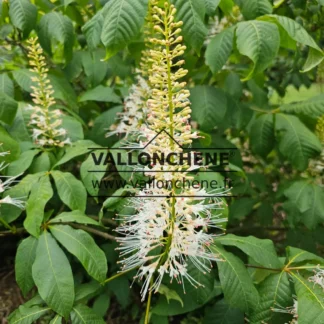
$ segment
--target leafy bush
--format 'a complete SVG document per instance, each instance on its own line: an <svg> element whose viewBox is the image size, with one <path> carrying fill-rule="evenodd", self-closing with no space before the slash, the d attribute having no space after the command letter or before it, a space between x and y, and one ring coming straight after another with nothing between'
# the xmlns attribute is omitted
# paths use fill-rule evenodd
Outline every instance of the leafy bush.
<svg viewBox="0 0 324 324"><path fill-rule="evenodd" d="M321 93L324 75L323 1L215 0L112 0L104 1L66 0L49 1L10 0L0 2L1 73L0 80L1 235L3 240L14 235L20 239L15 260L15 276L26 302L8 316L8 323L155 323L244 323L245 319L252 323L324 323L324 259L320 256L323 252L324 188L324 97ZM124 162L135 150L143 147L146 154L182 152L193 146L195 150L231 152L227 170L213 167L190 170L188 163L174 168L151 165L141 170ZM226 182L222 190L188 189L174 186L181 179ZM132 184L170 179L171 185L161 189L146 189ZM112 160L119 160L119 167L110 164ZM114 186L105 185L113 180Z"/></svg>

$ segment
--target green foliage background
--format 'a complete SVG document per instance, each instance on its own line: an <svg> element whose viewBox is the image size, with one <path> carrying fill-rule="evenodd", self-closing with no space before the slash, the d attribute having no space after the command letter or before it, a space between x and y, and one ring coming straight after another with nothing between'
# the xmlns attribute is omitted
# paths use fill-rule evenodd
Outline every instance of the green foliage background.
<svg viewBox="0 0 324 324"><path fill-rule="evenodd" d="M183 35L188 49L185 55L188 86L191 92L192 119L205 138L198 144L207 147L235 147L239 150L230 168L239 172L232 176L234 183L233 193L240 198L229 200L227 235L216 239L215 250L226 262L218 262L211 274L192 273L206 288L196 289L188 285L186 295L180 286L166 282L158 294L152 297L151 324L176 323L244 323L244 317L252 323L287 323L292 315L273 312L272 308L292 307L294 295L298 300L298 324L324 324L324 292L307 281L316 265L324 266L323 251L324 192L323 187L323 145L315 131L318 119L324 115L324 97L322 93L324 78L323 54L324 38L323 1L213 0L171 0L178 9L178 19L183 21ZM124 199L99 200L91 197L100 193L92 187L92 180L101 180L103 175L89 175L87 170L96 168L89 156L89 147L113 146L119 138L105 138L106 131L113 124L131 85L144 48L142 31L147 11L148 0L32 0L1 0L0 5L0 136L1 150L11 152L3 160L10 163L6 175L21 175L20 182L4 194L13 197L25 197L28 207L22 212L14 207L1 205L1 232L23 235L16 256L16 280L27 302L9 316L9 323L32 324L42 317L44 323L140 323L146 306L139 301L139 283L129 288L134 272L105 283L106 278L114 276L118 270L116 245L113 241L114 214L124 208ZM66 113L63 126L73 141L72 146L55 152L34 146L31 139L27 106L31 101L31 80L26 53L26 39L37 34L51 71L49 75L58 107Z"/></svg>

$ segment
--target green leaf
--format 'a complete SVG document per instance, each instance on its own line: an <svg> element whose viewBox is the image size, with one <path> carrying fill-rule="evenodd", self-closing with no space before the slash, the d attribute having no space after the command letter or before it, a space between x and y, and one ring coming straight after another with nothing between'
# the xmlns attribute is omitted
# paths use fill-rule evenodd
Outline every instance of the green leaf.
<svg viewBox="0 0 324 324"><path fill-rule="evenodd" d="M72 22L69 17L63 15L59 12L51 12L44 15L41 19L38 26L38 30L39 40L42 46L48 53L52 54L52 50L51 48L53 40L55 40L64 46L64 54L67 61L72 59L74 40L74 30Z"/></svg>
<svg viewBox="0 0 324 324"><path fill-rule="evenodd" d="M273 150L275 143L274 120L274 116L271 114L263 114L256 118L251 126L250 137L250 142L252 151L261 156L265 158Z"/></svg>
<svg viewBox="0 0 324 324"><path fill-rule="evenodd" d="M107 262L105 254L97 245L93 239L89 234L82 230L76 230L69 226L65 225L51 225L50 228L51 232L58 241L72 254L80 261L90 276L102 283L106 278L107 270Z"/></svg>
<svg viewBox="0 0 324 324"><path fill-rule="evenodd" d="M7 124L11 125L15 117L18 107L18 103L8 95L4 92L0 92L0 120Z"/></svg>
<svg viewBox="0 0 324 324"><path fill-rule="evenodd" d="M13 312L8 318L8 323L11 324L31 324L37 322L38 319L47 313L51 310L49 307L39 307L41 306L26 307L25 305L21 305L18 309Z"/></svg>
<svg viewBox="0 0 324 324"><path fill-rule="evenodd" d="M252 236L246 237L240 237L230 234L218 237L215 241L228 246L235 246L251 257L259 264L265 267L272 268L276 268L280 269L282 267L282 263L279 260L275 250L273 242L270 240L265 239L261 240Z"/></svg>
<svg viewBox="0 0 324 324"><path fill-rule="evenodd" d="M51 320L52 321L48 324L62 324L62 322L63 318L61 316L57 315Z"/></svg>
<svg viewBox="0 0 324 324"><path fill-rule="evenodd" d="M34 159L29 169L30 174L31 173L46 172L50 171L53 161L55 161L55 157L54 157L53 153L44 151L46 152L43 152L38 156Z"/></svg>
<svg viewBox="0 0 324 324"><path fill-rule="evenodd" d="M279 141L279 149L282 155L290 161L298 170L302 170L306 169L308 165L309 159L319 154L322 148L319 140L297 117L283 114L276 114L276 121L275 128L278 133L277 138Z"/></svg>
<svg viewBox="0 0 324 324"><path fill-rule="evenodd" d="M107 58L109 58L125 47L134 37L138 35L144 23L144 20L147 12L148 2L147 0L113 0L109 2L109 6L107 9L107 13L105 17L101 36L101 40L107 49Z"/></svg>
<svg viewBox="0 0 324 324"><path fill-rule="evenodd" d="M284 195L289 199L289 203L284 204L284 208L289 212L289 217L292 217L296 224L299 220L300 221L305 224L308 229L315 229L319 223L324 221L324 217L323 213L324 207L324 193L322 189L317 185L305 180L301 180L293 183L289 188L285 190ZM293 208L288 208L293 205Z"/></svg>
<svg viewBox="0 0 324 324"><path fill-rule="evenodd" d="M53 218L49 223L60 223L60 222L64 223L75 222L81 224L92 225L101 226L98 222L87 216L79 210L75 210L75 211L68 212L64 212Z"/></svg>
<svg viewBox="0 0 324 324"><path fill-rule="evenodd" d="M82 182L78 180L70 173L58 171L52 171L51 174L53 176L58 193L59 197L63 202L66 205L72 210L79 210L83 212L85 211L86 207L87 194Z"/></svg>
<svg viewBox="0 0 324 324"><path fill-rule="evenodd" d="M11 176L16 176L22 173L28 169L32 163L32 162L34 158L39 152L38 150L29 150L24 152L20 155L19 159L11 163L8 168L8 175Z"/></svg>
<svg viewBox="0 0 324 324"><path fill-rule="evenodd" d="M291 247L287 247L287 256L289 263L289 265L294 265L307 262L311 262L317 264L324 265L324 259L312 253L297 248Z"/></svg>
<svg viewBox="0 0 324 324"><path fill-rule="evenodd" d="M307 72L322 62L324 58L323 52L314 40L308 33L299 23L292 19L284 16L274 15L268 15L260 18L264 20L269 20L275 23L279 26L282 41L281 42L281 46L291 49L293 48L292 44L292 40L303 45L309 46L310 48L309 56L303 68L303 72Z"/></svg>
<svg viewBox="0 0 324 324"><path fill-rule="evenodd" d="M225 94L222 90L209 86L197 86L190 90L190 98L192 105L192 118L199 123L199 125L202 130L207 132L212 130L218 125L222 125L228 108L227 105L227 98Z"/></svg>
<svg viewBox="0 0 324 324"><path fill-rule="evenodd" d="M252 313L249 319L250 319L251 323L270 323L268 324L285 323L289 321L283 321L284 314L273 311L272 308L283 308L290 306L292 303L292 291L290 285L288 274L284 271L280 272L281 273L272 274L264 280L261 284L259 288L260 302ZM288 319L292 317L288 315ZM287 314L286 317L287 320Z"/></svg>
<svg viewBox="0 0 324 324"><path fill-rule="evenodd" d="M34 287L34 281L32 275L32 266L34 262L36 255L36 249L38 241L34 237L30 236L23 240L18 247L15 262L15 272L16 280L19 286L22 291L24 296Z"/></svg>
<svg viewBox="0 0 324 324"><path fill-rule="evenodd" d="M183 21L182 31L184 38L191 47L199 54L204 41L208 31L204 24L205 10L205 5L204 0L172 0L172 2L175 6L177 8L177 12L176 16L178 21Z"/></svg>
<svg viewBox="0 0 324 324"><path fill-rule="evenodd" d="M119 96L115 94L114 90L112 88L99 85L99 86L93 89L91 89L82 94L79 100L80 102L87 101L112 102L110 103L121 103L121 100Z"/></svg>
<svg viewBox="0 0 324 324"><path fill-rule="evenodd" d="M0 124L0 152L9 152L11 153L0 158L0 162L11 162L16 160L20 155L20 147L18 142L12 138L5 128L3 128Z"/></svg>
<svg viewBox="0 0 324 324"><path fill-rule="evenodd" d="M93 157L90 155L86 160L86 161L82 163L80 170L81 178L85 187L90 195L93 196L98 196L99 190L100 190L99 186L96 186L97 183L101 181L105 174L105 172L102 172L103 171L103 167L99 165L99 166L95 164ZM100 172L89 172L91 171L100 171Z"/></svg>
<svg viewBox="0 0 324 324"><path fill-rule="evenodd" d="M215 12L220 2L220 0L205 0L205 4L206 12L207 15L212 16Z"/></svg>
<svg viewBox="0 0 324 324"><path fill-rule="evenodd" d="M24 37L27 37L30 32L35 27L37 18L37 7L28 0L11 0L9 8L9 16L12 23L15 27L23 31Z"/></svg>
<svg viewBox="0 0 324 324"><path fill-rule="evenodd" d="M84 135L82 125L78 120L71 116L63 115L62 117L63 123L62 121L61 127L65 129L67 131L67 135L70 139L72 143L77 142L75 141L83 140L84 139Z"/></svg>
<svg viewBox="0 0 324 324"><path fill-rule="evenodd" d="M299 114L315 118L318 118L324 115L324 95L320 95L308 100L302 101L294 103L286 104L280 107L280 111L285 113L292 114Z"/></svg>
<svg viewBox="0 0 324 324"><path fill-rule="evenodd" d="M12 72L12 74L14 79L21 88L25 91L30 92L32 91L31 86L34 86L35 84L32 80L31 82L31 77L35 75L30 71L27 69L19 69Z"/></svg>
<svg viewBox="0 0 324 324"><path fill-rule="evenodd" d="M102 324L106 323L102 320L102 318L97 315L93 310L84 305L80 304L79 304L74 307L72 312L71 313L71 320L73 324Z"/></svg>
<svg viewBox="0 0 324 324"><path fill-rule="evenodd" d="M243 3L242 12L245 18L249 20L254 19L260 16L268 14L271 14L273 10L269 0L245 0Z"/></svg>
<svg viewBox="0 0 324 324"><path fill-rule="evenodd" d="M309 282L304 278L298 274L292 273L291 274L293 278L298 302L298 323L302 324L306 324L310 323L315 324L320 324L324 322L324 294L322 288Z"/></svg>
<svg viewBox="0 0 324 324"><path fill-rule="evenodd" d="M37 237L39 236L41 231L40 227L43 221L44 215L44 210L47 203L53 196L53 192L49 176L47 175L43 175L36 184L32 187L30 196L27 202L26 211L27 216L24 222L24 226L29 233Z"/></svg>
<svg viewBox="0 0 324 324"><path fill-rule="evenodd" d="M227 252L219 246L216 245L211 248L214 252L218 254L223 261L219 261L217 262L222 289L224 293L225 299L229 304L230 306L238 308L244 312L251 313L259 301L259 296L257 291L253 284L252 280L243 263L239 258L235 256L231 253Z"/></svg>
<svg viewBox="0 0 324 324"><path fill-rule="evenodd" d="M71 267L66 256L55 240L53 238L51 234L46 231L44 231L40 237L39 242L37 247L36 258L32 268L33 277L39 293L43 300L56 312L63 317L67 317L72 310L74 299L74 282Z"/></svg>
<svg viewBox="0 0 324 324"><path fill-rule="evenodd" d="M215 324L215 319L217 319L217 324L244 324L244 313L242 313L239 309L230 307L223 298L212 306L205 309L205 315L202 323L205 324Z"/></svg>
<svg viewBox="0 0 324 324"><path fill-rule="evenodd" d="M254 65L252 69L245 80L251 79L253 75L263 72L268 67L271 65L272 61L276 56L278 52L280 44L280 37L278 27L274 24L262 21L248 21L238 23L236 35L237 35L237 46L240 53L248 57L253 61Z"/></svg>
<svg viewBox="0 0 324 324"><path fill-rule="evenodd" d="M219 71L226 63L233 49L233 42L235 30L235 26L224 30L215 36L210 42L207 47L205 55L206 63L214 74Z"/></svg>
<svg viewBox="0 0 324 324"><path fill-rule="evenodd" d="M14 120L12 124L8 129L8 130L13 138L21 142L28 141L32 142L31 141L30 134L28 129L28 125L30 118L30 112L26 111L26 103L18 103L18 109Z"/></svg>
<svg viewBox="0 0 324 324"><path fill-rule="evenodd" d="M14 96L14 85L12 81L8 75L7 73L1 73L0 76L0 93L4 93L8 96L13 98Z"/></svg>
<svg viewBox="0 0 324 324"><path fill-rule="evenodd" d="M184 306L183 302L181 298L176 291L173 290L168 288L168 287L162 284L161 284L158 291L161 295L165 295L166 298L169 304L170 299L171 300L175 300L179 302L182 306L183 308Z"/></svg>
<svg viewBox="0 0 324 324"><path fill-rule="evenodd" d="M86 154L90 152L90 148L93 148L100 147L93 142L94 141L88 140L81 140L74 143L69 147L67 147L65 154L55 165L53 168L55 168L66 163L71 160L75 158Z"/></svg>

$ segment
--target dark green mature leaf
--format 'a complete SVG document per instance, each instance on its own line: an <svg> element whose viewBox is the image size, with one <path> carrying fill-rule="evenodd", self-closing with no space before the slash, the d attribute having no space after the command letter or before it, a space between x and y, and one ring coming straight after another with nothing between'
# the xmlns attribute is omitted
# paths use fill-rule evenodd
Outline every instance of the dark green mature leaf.
<svg viewBox="0 0 324 324"><path fill-rule="evenodd" d="M105 280L107 272L107 262L106 257L103 251L98 247L93 239L89 234L82 230L77 230L67 225L51 225L50 229L55 238L71 253L80 261L90 276L102 283Z"/></svg>
<svg viewBox="0 0 324 324"><path fill-rule="evenodd" d="M74 307L73 306L73 311L71 313L71 320L73 324L103 324L105 323L102 318L97 315L93 310L84 305L80 304L79 304Z"/></svg>
<svg viewBox="0 0 324 324"><path fill-rule="evenodd" d="M93 89L91 89L82 94L79 100L80 102L87 101L97 101L106 102L117 103L121 103L121 100L119 96L117 96L112 88L99 85L99 86Z"/></svg>
<svg viewBox="0 0 324 324"><path fill-rule="evenodd" d="M24 226L29 233L37 237L39 236L41 231L40 227L43 221L44 215L44 211L46 203L52 198L53 194L52 186L51 185L49 175L43 175L36 184L32 187L30 196L27 202L26 211L27 216L24 222Z"/></svg>
<svg viewBox="0 0 324 324"><path fill-rule="evenodd" d="M9 324L30 324L34 323L41 317L47 313L51 310L49 307L42 307L38 306L28 307L22 305L10 315L8 319Z"/></svg>
<svg viewBox="0 0 324 324"><path fill-rule="evenodd" d="M13 121L15 117L18 107L18 103L8 95L5 93L0 91L0 120L7 124L12 124Z"/></svg>
<svg viewBox="0 0 324 324"><path fill-rule="evenodd" d="M243 5L242 12L245 18L249 20L254 19L260 16L267 14L271 14L273 9L271 3L267 0L244 0Z"/></svg>
<svg viewBox="0 0 324 324"><path fill-rule="evenodd" d="M176 16L179 21L183 21L182 31L184 38L197 53L199 53L202 46L208 30L204 24L205 8L204 0L172 0L172 2L175 6L177 8L177 12Z"/></svg>
<svg viewBox="0 0 324 324"><path fill-rule="evenodd" d="M74 282L71 267L67 258L50 233L44 231L40 237L39 242L37 247L36 258L32 268L33 277L39 293L43 300L56 312L63 317L67 317L72 309L74 300Z"/></svg>
<svg viewBox="0 0 324 324"><path fill-rule="evenodd" d="M281 153L285 157L299 170L304 170L308 165L309 159L319 154L322 148L321 144L319 140L297 117L283 114L277 114L276 117L275 129L281 133L276 137L279 141L279 149Z"/></svg>
<svg viewBox="0 0 324 324"><path fill-rule="evenodd" d="M324 208L324 193L322 189L317 185L305 180L301 180L293 183L289 188L285 190L284 195L289 199L289 203L284 205L284 207L289 213L289 218L291 218L296 222L300 221L306 225L310 229L314 229L319 223L324 221L324 216L323 212Z"/></svg>
<svg viewBox="0 0 324 324"><path fill-rule="evenodd" d="M276 253L273 242L270 240L265 239L261 240L252 236L246 237L239 237L235 235L229 234L225 236L221 236L214 241L222 243L220 244L231 246L235 246L251 257L259 264L265 267L271 268L275 268L280 269L282 265Z"/></svg>
<svg viewBox="0 0 324 324"><path fill-rule="evenodd" d="M318 118L324 115L324 95L320 95L308 100L302 101L294 103L286 104L280 107L280 111L285 113L298 114L299 114L315 118Z"/></svg>
<svg viewBox="0 0 324 324"><path fill-rule="evenodd" d="M291 274L293 278L298 302L298 323L303 324L310 324L308 323L316 324L320 324L324 322L324 293L322 288L309 282L304 278L298 274L292 273Z"/></svg>
<svg viewBox="0 0 324 324"><path fill-rule="evenodd" d="M324 265L324 259L312 253L297 248L291 247L287 247L287 256L289 265L294 265L307 262L315 263L316 265L321 264L319 265Z"/></svg>
<svg viewBox="0 0 324 324"><path fill-rule="evenodd" d="M271 65L272 61L276 56L278 52L280 44L280 36L278 28L276 25L266 22L253 20L255 21L239 22L237 29L237 46L240 53L248 57L253 61L254 65L252 69L245 80L251 79L253 75L263 72L268 67Z"/></svg>
<svg viewBox="0 0 324 324"><path fill-rule="evenodd" d="M88 46L91 50L94 50L101 42L101 34L104 22L104 19L105 13L109 7L109 6L108 2L104 7L104 8L97 12L97 14L95 15L88 21L86 23L82 28L82 32L83 32L86 38Z"/></svg>
<svg viewBox="0 0 324 324"><path fill-rule="evenodd" d="M4 93L10 97L14 98L14 85L12 81L9 77L7 73L1 73L0 76L0 93Z"/></svg>
<svg viewBox="0 0 324 324"><path fill-rule="evenodd" d="M24 152L20 155L19 159L10 164L8 168L8 175L12 176L16 176L22 173L28 169L32 163L32 162L34 158L39 152L38 150L29 150Z"/></svg>
<svg viewBox="0 0 324 324"><path fill-rule="evenodd" d="M212 15L215 13L216 9L218 6L221 0L203 0L205 1L206 13L206 14L211 16Z"/></svg>
<svg viewBox="0 0 324 324"><path fill-rule="evenodd" d="M34 281L32 275L32 266L34 262L36 255L36 251L38 240L31 236L23 240L18 247L15 262L15 272L16 280L19 286L22 291L24 296L32 289L34 285Z"/></svg>
<svg viewBox="0 0 324 324"><path fill-rule="evenodd" d="M223 298L221 301L216 302L213 306L206 308L205 313L204 319L203 320L203 324L215 324L215 319L217 320L217 324L244 324L244 313L239 310L240 309L230 307Z"/></svg>
<svg viewBox="0 0 324 324"><path fill-rule="evenodd" d="M227 98L225 94L222 90L213 87L207 86L197 86L190 90L191 95L190 98L192 105L192 118L199 123L200 126L203 131L210 131L218 125L222 124L228 109L227 104Z"/></svg>
<svg viewBox="0 0 324 324"><path fill-rule="evenodd" d="M263 114L257 117L251 126L250 139L251 147L253 151L263 157L267 157L268 154L273 150L275 143L274 120L274 116L271 114Z"/></svg>
<svg viewBox="0 0 324 324"><path fill-rule="evenodd" d="M66 205L72 210L79 210L83 212L85 211L86 207L87 194L82 182L78 180L70 173L58 171L52 171L51 174L53 176L58 193L59 197L63 202Z"/></svg>
<svg viewBox="0 0 324 324"><path fill-rule="evenodd" d="M19 69L12 72L12 74L14 79L21 88L25 91L30 92L32 91L31 86L34 86L35 84L32 80L31 82L31 77L35 75L30 71L27 69Z"/></svg>
<svg viewBox="0 0 324 324"><path fill-rule="evenodd" d="M218 261L217 263L219 271L219 275L223 292L226 300L232 307L236 307L244 312L251 313L259 301L259 297L258 292L253 284L252 280L243 263L239 258L235 256L231 253L227 252L219 246L216 245L211 248L224 261Z"/></svg>
<svg viewBox="0 0 324 324"><path fill-rule="evenodd" d="M101 226L98 222L91 218L87 216L79 210L75 210L75 211L68 212L64 212L55 217L51 219L49 223L64 223L75 222L81 224L92 225Z"/></svg>
<svg viewBox="0 0 324 324"><path fill-rule="evenodd" d="M279 273L272 274L262 282L259 288L260 302L252 313L249 319L252 324L263 323L275 324L284 322L282 317L286 316L281 313L274 312L271 308L276 308L278 309L287 307L292 305L292 291L290 286L288 274L283 271Z"/></svg>
<svg viewBox="0 0 324 324"><path fill-rule="evenodd" d="M24 36L27 37L31 30L35 27L37 18L37 7L28 0L10 0L9 13L10 18L13 25L17 28L23 31Z"/></svg>
<svg viewBox="0 0 324 324"><path fill-rule="evenodd" d="M208 45L205 55L206 63L210 68L213 73L218 72L226 63L233 49L233 43L235 30L235 26L224 30L213 38Z"/></svg>
<svg viewBox="0 0 324 324"><path fill-rule="evenodd" d="M281 46L290 48L290 49L296 46L296 42L310 47L310 50L308 58L303 68L303 72L309 71L315 67L322 62L324 58L324 54L323 52L314 40L308 33L299 23L292 19L284 16L274 15L268 15L261 18L261 19L271 21L277 24L280 30L281 40Z"/></svg>
<svg viewBox="0 0 324 324"><path fill-rule="evenodd" d="M57 315L51 320L52 321L48 324L62 324L62 322L63 318L61 316Z"/></svg>
<svg viewBox="0 0 324 324"><path fill-rule="evenodd" d="M18 142L11 137L11 136L4 127L0 126L0 152L10 152L10 154L0 157L0 162L4 161L6 162L10 162L14 161L19 157L20 153L20 147Z"/></svg>
<svg viewBox="0 0 324 324"><path fill-rule="evenodd" d="M109 3L104 21L101 37L101 39L107 49L107 58L109 58L125 47L140 31L144 23L148 5L148 0L111 0Z"/></svg>
<svg viewBox="0 0 324 324"><path fill-rule="evenodd" d="M51 45L53 40L55 40L64 45L64 53L66 60L72 59L72 52L74 41L74 30L72 22L69 17L63 15L59 12L51 12L44 15L41 19L39 23L38 30L39 40L42 46L48 53L52 53Z"/></svg>

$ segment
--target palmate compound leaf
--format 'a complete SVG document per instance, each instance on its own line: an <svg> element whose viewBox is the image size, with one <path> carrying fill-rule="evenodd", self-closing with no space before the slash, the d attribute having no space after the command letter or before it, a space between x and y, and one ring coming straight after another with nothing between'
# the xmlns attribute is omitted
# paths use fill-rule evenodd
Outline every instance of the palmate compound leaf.
<svg viewBox="0 0 324 324"><path fill-rule="evenodd" d="M182 31L184 38L191 47L199 54L204 41L208 31L204 24L205 10L205 5L204 0L172 0L172 2L175 6L177 8L177 12L176 16L178 20L183 22Z"/></svg>
<svg viewBox="0 0 324 324"><path fill-rule="evenodd" d="M38 291L43 300L56 312L63 317L67 317L72 309L74 301L74 280L70 264L66 256L55 240L49 232L44 231L39 238L36 254L36 258L32 268L33 278L38 289Z"/></svg>
<svg viewBox="0 0 324 324"><path fill-rule="evenodd" d="M238 308L243 312L252 313L259 301L259 295L246 268L243 263L239 258L228 252L218 245L216 245L210 248L223 260L217 262L221 286L226 300L230 306Z"/></svg>
<svg viewBox="0 0 324 324"><path fill-rule="evenodd" d="M215 239L215 242L219 242L223 245L231 246L235 246L251 257L259 264L265 267L279 269L283 266L278 257L275 250L273 242L271 240L263 239L259 239L252 236L246 237L241 237L229 234L224 236L220 236L219 238Z"/></svg>
<svg viewBox="0 0 324 324"><path fill-rule="evenodd" d="M237 47L240 53L248 57L253 61L254 65L252 69L245 79L246 80L251 79L253 75L263 72L270 65L277 54L280 46L280 36L278 28L275 24L263 21L252 20L254 21L239 22L236 33L237 37Z"/></svg>
<svg viewBox="0 0 324 324"><path fill-rule="evenodd" d="M148 0L111 0L108 4L106 15L104 21L101 35L101 39L107 50L107 54L106 58L109 58L125 47L134 37L138 35L143 25L147 11L148 5Z"/></svg>
<svg viewBox="0 0 324 324"><path fill-rule="evenodd" d="M324 323L324 293L322 288L310 282L297 273L292 272L291 275L293 279L298 302L298 324L320 324Z"/></svg>
<svg viewBox="0 0 324 324"><path fill-rule="evenodd" d="M77 230L67 225L51 225L50 228L51 232L56 239L58 241L72 254L80 261L90 276L102 283L105 280L107 272L107 262L105 254L97 245L94 240L89 234L82 230Z"/></svg>
<svg viewBox="0 0 324 324"><path fill-rule="evenodd" d="M279 142L279 150L283 156L289 160L298 170L304 170L308 165L309 159L317 155L321 152L322 148L321 144L319 140L297 117L289 115L283 114L276 114L275 128L277 132L277 139Z"/></svg>
<svg viewBox="0 0 324 324"><path fill-rule="evenodd" d="M283 271L279 273L273 273L262 282L258 288L260 296L260 301L258 305L257 305L249 318L251 324L267 323L270 324L284 323L283 318L287 318L286 316L281 313L275 312L271 308L276 308L278 309L287 307L293 305L292 292L290 285L288 274L284 271ZM288 317L288 320L292 316Z"/></svg>

